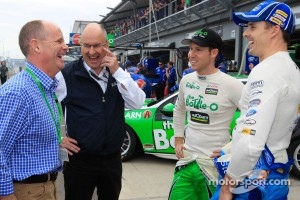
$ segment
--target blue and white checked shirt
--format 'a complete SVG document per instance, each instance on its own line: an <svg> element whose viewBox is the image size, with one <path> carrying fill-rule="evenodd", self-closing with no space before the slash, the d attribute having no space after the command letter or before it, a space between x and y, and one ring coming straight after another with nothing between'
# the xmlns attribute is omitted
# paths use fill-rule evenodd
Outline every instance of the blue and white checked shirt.
<svg viewBox="0 0 300 200"><path fill-rule="evenodd" d="M13 180L22 180L30 176L38 174L43 174L55 171L61 170L62 163L59 159L59 146L57 133L53 119L45 101L37 85L31 76L24 70L12 78L0 87L0 197L14 193L13 186ZM33 65L27 63L27 67L33 72L40 81L44 89L48 101L56 118L58 119L58 112L53 95L58 83L56 79L52 79Z"/></svg>

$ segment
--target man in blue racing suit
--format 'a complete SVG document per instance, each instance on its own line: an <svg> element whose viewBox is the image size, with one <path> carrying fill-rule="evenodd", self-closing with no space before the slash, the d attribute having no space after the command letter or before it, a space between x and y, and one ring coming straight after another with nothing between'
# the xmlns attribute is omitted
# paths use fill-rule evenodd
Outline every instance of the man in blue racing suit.
<svg viewBox="0 0 300 200"><path fill-rule="evenodd" d="M288 159L286 150L289 145L292 131L296 123L300 99L300 76L299 69L290 57L287 48L290 34L293 33L295 26L295 18L290 7L283 3L272 1L266 1L261 3L249 12L237 12L233 13L233 19L236 24L240 26L248 26L243 35L249 42L249 52L251 55L258 56L260 62L251 72L239 103L241 111L241 115L236 122L237 124L233 132L231 148L231 153L219 158L219 163L230 160L230 162L223 180L219 199L223 200L234 199L262 199L266 200L283 199L287 199L288 191L288 181L289 171L292 161Z"/></svg>

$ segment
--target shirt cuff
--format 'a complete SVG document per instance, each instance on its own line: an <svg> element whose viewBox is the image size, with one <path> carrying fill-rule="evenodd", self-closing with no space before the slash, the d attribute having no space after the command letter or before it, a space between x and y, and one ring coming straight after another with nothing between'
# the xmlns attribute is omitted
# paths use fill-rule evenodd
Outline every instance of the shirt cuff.
<svg viewBox="0 0 300 200"><path fill-rule="evenodd" d="M236 175L233 173L228 169L227 168L226 174L232 179L236 181L240 181L243 180L240 176Z"/></svg>
<svg viewBox="0 0 300 200"><path fill-rule="evenodd" d="M125 79L131 76L130 75L129 73L124 71L120 66L117 71L112 75L118 82L122 82L123 79L125 78Z"/></svg>
<svg viewBox="0 0 300 200"><path fill-rule="evenodd" d="M11 180L4 182L0 182L0 196L7 196L13 194L14 192L12 180Z"/></svg>

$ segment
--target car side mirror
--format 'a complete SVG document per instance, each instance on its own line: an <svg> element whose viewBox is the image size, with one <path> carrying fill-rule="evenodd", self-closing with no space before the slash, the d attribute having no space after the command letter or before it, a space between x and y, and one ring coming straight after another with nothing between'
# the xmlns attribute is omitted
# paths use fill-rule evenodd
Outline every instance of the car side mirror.
<svg viewBox="0 0 300 200"><path fill-rule="evenodd" d="M173 116L173 112L174 108L175 107L173 103L169 103L167 104L163 107L161 112L165 115L168 116L172 117Z"/></svg>

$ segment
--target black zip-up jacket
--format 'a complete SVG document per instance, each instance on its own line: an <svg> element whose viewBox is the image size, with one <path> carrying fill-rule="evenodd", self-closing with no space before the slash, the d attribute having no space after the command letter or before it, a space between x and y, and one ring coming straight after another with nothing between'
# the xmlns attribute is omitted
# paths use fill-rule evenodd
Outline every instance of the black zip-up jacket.
<svg viewBox="0 0 300 200"><path fill-rule="evenodd" d="M125 133L124 101L118 89L116 80L109 74L106 93L103 93L102 89L98 83L92 78L90 76L84 67L82 58L77 61L72 62L65 66L62 72L67 88L67 95L62 104L66 107L66 120L68 136L78 141L78 145L81 149L78 155L107 155L114 154L119 152L124 139Z"/></svg>

